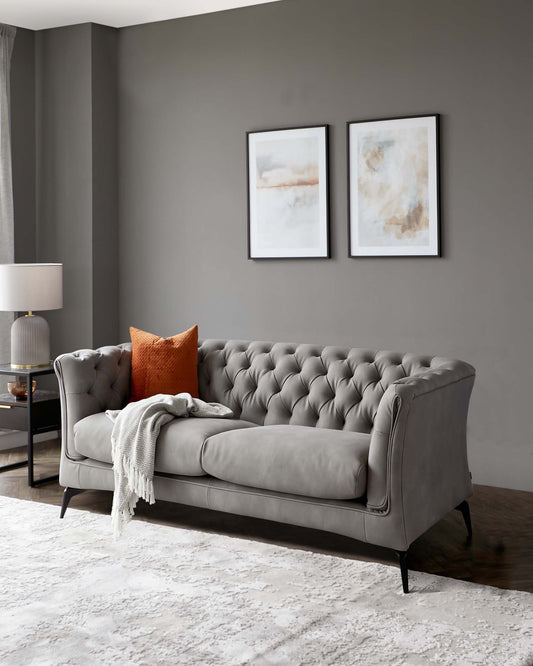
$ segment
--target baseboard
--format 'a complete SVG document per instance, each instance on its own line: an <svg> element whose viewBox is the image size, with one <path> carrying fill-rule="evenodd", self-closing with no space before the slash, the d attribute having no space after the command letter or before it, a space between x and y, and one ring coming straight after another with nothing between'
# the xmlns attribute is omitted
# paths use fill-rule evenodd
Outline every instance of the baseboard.
<svg viewBox="0 0 533 666"><path fill-rule="evenodd" d="M0 431L0 451L13 448L25 446L27 443L27 433L23 431L8 430ZM59 431L51 431L51 432L34 435L34 442L39 442L57 438L59 437Z"/></svg>

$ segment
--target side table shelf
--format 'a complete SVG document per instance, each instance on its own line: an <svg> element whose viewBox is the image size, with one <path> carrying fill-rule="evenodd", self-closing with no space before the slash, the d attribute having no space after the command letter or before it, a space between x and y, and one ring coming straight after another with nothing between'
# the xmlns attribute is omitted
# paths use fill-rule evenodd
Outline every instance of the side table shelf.
<svg viewBox="0 0 533 666"><path fill-rule="evenodd" d="M28 486L35 487L44 483L57 480L60 476L56 475L38 479L34 479L34 435L61 430L61 415L59 394L55 391L42 390L36 389L33 395L28 394L28 400L18 400L9 393L0 393L0 428L23 431L27 431L27 459L0 467L0 472L11 470L28 465ZM29 387L34 377L54 373L53 366L27 369L16 369L8 365L0 365L0 375L12 375L26 380Z"/></svg>

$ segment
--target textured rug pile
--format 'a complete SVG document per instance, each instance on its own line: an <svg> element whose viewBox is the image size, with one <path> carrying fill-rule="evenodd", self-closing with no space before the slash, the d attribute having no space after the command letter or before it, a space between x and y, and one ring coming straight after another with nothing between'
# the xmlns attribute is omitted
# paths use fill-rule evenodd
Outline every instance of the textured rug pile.
<svg viewBox="0 0 533 666"><path fill-rule="evenodd" d="M114 541L109 517L69 509L64 520L58 520L58 507L0 497L0 662L1 666L122 664L165 665L290 665L381 666L464 665L531 666L533 662L533 595L487 587L410 571L412 594L402 595L398 568L284 548L263 543L133 521L121 541Z"/></svg>

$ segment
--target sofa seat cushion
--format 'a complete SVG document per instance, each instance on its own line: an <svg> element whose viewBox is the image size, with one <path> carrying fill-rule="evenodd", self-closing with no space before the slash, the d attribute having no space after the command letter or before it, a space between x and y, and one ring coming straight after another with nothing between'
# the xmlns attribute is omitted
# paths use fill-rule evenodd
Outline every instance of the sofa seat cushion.
<svg viewBox="0 0 533 666"><path fill-rule="evenodd" d="M324 499L353 499L361 497L366 490L367 464L370 438L368 434L302 426L274 425L216 434L208 438L202 452L202 467L206 473L227 482L268 490Z"/></svg>
<svg viewBox="0 0 533 666"><path fill-rule="evenodd" d="M256 424L237 419L205 418L189 417L191 418L178 418L165 425L161 429L156 448L155 471L178 475L195 476L205 475L200 463L202 446L207 438L215 434L231 430L256 427ZM74 425L74 443L76 451L80 454L102 462L112 464L111 445L112 422L103 412L86 417Z"/></svg>

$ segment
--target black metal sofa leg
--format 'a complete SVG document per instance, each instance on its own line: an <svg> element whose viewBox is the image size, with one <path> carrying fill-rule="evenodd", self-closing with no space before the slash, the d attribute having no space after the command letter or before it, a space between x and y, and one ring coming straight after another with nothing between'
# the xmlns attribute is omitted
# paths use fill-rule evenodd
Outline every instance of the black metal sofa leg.
<svg viewBox="0 0 533 666"><path fill-rule="evenodd" d="M401 572L403 591L406 595L409 591L408 577L407 558L407 551L396 551L399 561Z"/></svg>
<svg viewBox="0 0 533 666"><path fill-rule="evenodd" d="M396 551L400 565L403 589L404 594L409 592L407 560L407 551ZM467 530L468 535L468 539L472 539L472 530L470 509L467 501L464 501L454 508L462 513Z"/></svg>
<svg viewBox="0 0 533 666"><path fill-rule="evenodd" d="M63 518L67 509L71 499L76 495L84 492L84 489L79 489L70 487L66 487L64 491L63 496L62 504L60 512L60 519Z"/></svg>
<svg viewBox="0 0 533 666"><path fill-rule="evenodd" d="M464 501L455 508L462 513L465 523L467 530L469 540L472 538L472 529L470 511L469 506L467 501Z"/></svg>

